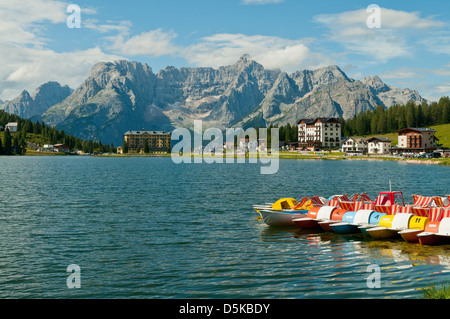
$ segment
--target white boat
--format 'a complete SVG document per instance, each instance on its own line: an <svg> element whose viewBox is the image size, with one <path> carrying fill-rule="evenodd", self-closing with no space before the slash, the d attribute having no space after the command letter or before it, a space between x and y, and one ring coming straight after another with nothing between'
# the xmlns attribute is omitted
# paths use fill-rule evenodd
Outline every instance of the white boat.
<svg viewBox="0 0 450 319"><path fill-rule="evenodd" d="M398 235L400 231L404 230L409 228L409 223L411 218L416 215L408 213L401 213L394 215L389 215L383 216L380 222L380 226L371 228L367 230L369 235L374 238L379 239L384 239L393 237Z"/></svg>
<svg viewBox="0 0 450 319"><path fill-rule="evenodd" d="M292 218L297 218L303 216L309 211L305 210L287 211L282 211L268 210L262 209L258 211L262 219L267 225L272 226L294 226L296 225Z"/></svg>

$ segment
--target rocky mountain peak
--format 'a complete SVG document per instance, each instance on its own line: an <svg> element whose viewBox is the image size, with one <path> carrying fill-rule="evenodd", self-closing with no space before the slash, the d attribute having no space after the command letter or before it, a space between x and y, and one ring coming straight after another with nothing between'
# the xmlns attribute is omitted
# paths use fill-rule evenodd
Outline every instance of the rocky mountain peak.
<svg viewBox="0 0 450 319"><path fill-rule="evenodd" d="M36 90L31 96L25 91L12 104L5 103L11 112L20 115L25 112L41 112L43 120L48 124L85 139L100 140L105 143L121 144L124 131L137 129L160 130L170 130L176 127L192 128L194 119L202 119L205 127L225 128L235 126L250 126L295 124L299 118L341 116L348 118L359 112L374 108L379 105L389 106L411 100L422 101L417 91L395 88L383 83L378 76L365 78L361 81L351 79L336 65L310 70L302 70L289 74L279 71L267 70L248 55L243 55L236 63L216 68L208 67L167 67L154 74L148 64L125 60L96 63L83 83L67 97L67 88L53 82L47 83ZM41 108L35 106L46 104ZM53 104L47 111L43 110Z"/></svg>
<svg viewBox="0 0 450 319"><path fill-rule="evenodd" d="M70 95L73 90L66 85L62 87L58 82L50 81L39 86L30 96L28 90L23 90L19 96L12 100L4 103L0 107L7 112L15 114L27 119L35 117L39 117L52 106L62 101Z"/></svg>
<svg viewBox="0 0 450 319"><path fill-rule="evenodd" d="M390 87L382 81L380 77L376 75L372 76L364 77L361 82L367 85L372 88L377 92L385 92L390 90Z"/></svg>

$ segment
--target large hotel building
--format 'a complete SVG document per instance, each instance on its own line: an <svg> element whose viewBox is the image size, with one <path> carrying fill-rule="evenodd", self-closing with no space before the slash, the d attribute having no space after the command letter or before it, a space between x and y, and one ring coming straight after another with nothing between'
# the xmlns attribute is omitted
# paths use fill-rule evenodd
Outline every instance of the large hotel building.
<svg viewBox="0 0 450 319"><path fill-rule="evenodd" d="M397 149L402 151L411 152L420 152L422 151L427 152L431 152L437 149L437 142L439 139L435 136L436 130L429 128L406 128L398 131L398 145Z"/></svg>
<svg viewBox="0 0 450 319"><path fill-rule="evenodd" d="M137 153L144 150L145 142L148 144L149 152L171 152L171 133L163 131L127 131L124 135L124 140L127 144L128 148L128 153ZM122 149L118 149L118 153L122 151Z"/></svg>
<svg viewBox="0 0 450 319"><path fill-rule="evenodd" d="M318 118L314 119L302 119L297 123L298 127L298 147L329 148L336 148L340 147L341 137L341 121L337 118Z"/></svg>

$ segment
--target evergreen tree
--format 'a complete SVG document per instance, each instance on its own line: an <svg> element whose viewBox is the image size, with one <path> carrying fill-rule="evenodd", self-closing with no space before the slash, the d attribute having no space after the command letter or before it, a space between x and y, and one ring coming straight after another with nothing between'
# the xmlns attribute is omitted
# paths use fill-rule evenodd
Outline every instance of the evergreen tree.
<svg viewBox="0 0 450 319"><path fill-rule="evenodd" d="M403 106L402 106L400 107L399 107L397 115L398 126L398 130L399 130L403 129L407 127L406 117L405 110Z"/></svg>
<svg viewBox="0 0 450 319"><path fill-rule="evenodd" d="M379 115L378 119L377 128L378 133L385 134L383 133L387 133L387 117L385 112L383 112Z"/></svg>
<svg viewBox="0 0 450 319"><path fill-rule="evenodd" d="M291 126L291 141L293 142L297 142L298 140L298 127L296 124Z"/></svg>
<svg viewBox="0 0 450 319"><path fill-rule="evenodd" d="M146 139L145 138L144 145L143 149L144 153L149 153L149 149L148 140Z"/></svg>
<svg viewBox="0 0 450 319"><path fill-rule="evenodd" d="M124 154L128 153L128 145L126 141L124 139L122 149Z"/></svg>
<svg viewBox="0 0 450 319"><path fill-rule="evenodd" d="M438 104L439 103L433 102L431 106L430 112L431 114L431 120L430 124L433 124L440 123L440 119L442 114L438 111L440 111Z"/></svg>
<svg viewBox="0 0 450 319"><path fill-rule="evenodd" d="M423 126L425 122L424 119L423 108L422 103L417 106L416 119L416 127L421 127Z"/></svg>
<svg viewBox="0 0 450 319"><path fill-rule="evenodd" d="M19 142L18 135L16 135L13 140L13 149L15 153L21 154L21 151L19 146Z"/></svg>
<svg viewBox="0 0 450 319"><path fill-rule="evenodd" d="M450 102L449 97L444 97L440 99L438 105L441 110L442 114L441 123L443 124L450 123Z"/></svg>
<svg viewBox="0 0 450 319"><path fill-rule="evenodd" d="M284 140L286 145L291 142L291 127L289 123L288 123L284 129Z"/></svg>
<svg viewBox="0 0 450 319"><path fill-rule="evenodd" d="M4 144L3 153L7 155L10 155L12 151L12 144L11 135L9 130L8 127L5 131L4 138L5 139Z"/></svg>
<svg viewBox="0 0 450 319"><path fill-rule="evenodd" d="M0 155L4 154L3 153L3 149L1 137L0 138Z"/></svg>
<svg viewBox="0 0 450 319"><path fill-rule="evenodd" d="M18 137L18 145L21 150L21 153L24 154L26 153L26 148L27 144L26 142L27 134L25 130L22 130L21 134Z"/></svg>
<svg viewBox="0 0 450 319"><path fill-rule="evenodd" d="M408 127L412 127L416 126L415 106L414 102L408 102L406 106L406 126Z"/></svg>

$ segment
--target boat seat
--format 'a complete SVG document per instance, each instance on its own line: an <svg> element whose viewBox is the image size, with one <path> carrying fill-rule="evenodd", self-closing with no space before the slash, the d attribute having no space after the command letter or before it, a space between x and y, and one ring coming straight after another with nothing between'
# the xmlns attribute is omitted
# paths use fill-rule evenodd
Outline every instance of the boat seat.
<svg viewBox="0 0 450 319"><path fill-rule="evenodd" d="M320 208L317 214L317 219L320 220L329 220L331 217L332 212L337 208L333 206L324 206Z"/></svg>
<svg viewBox="0 0 450 319"><path fill-rule="evenodd" d="M360 225L368 224L369 223L370 215L375 211L373 210L358 210L353 220L353 224Z"/></svg>
<svg viewBox="0 0 450 319"><path fill-rule="evenodd" d="M412 216L414 216L414 214L400 213L401 214L396 214L392 222L392 224L391 228L394 229L398 230L407 229L409 225L409 222Z"/></svg>
<svg viewBox="0 0 450 319"><path fill-rule="evenodd" d="M450 218L445 218L441 220L439 227L438 234L444 236L450 236Z"/></svg>

